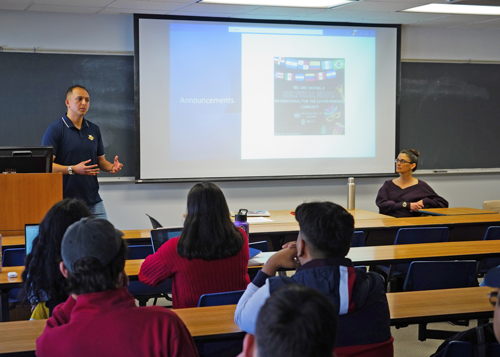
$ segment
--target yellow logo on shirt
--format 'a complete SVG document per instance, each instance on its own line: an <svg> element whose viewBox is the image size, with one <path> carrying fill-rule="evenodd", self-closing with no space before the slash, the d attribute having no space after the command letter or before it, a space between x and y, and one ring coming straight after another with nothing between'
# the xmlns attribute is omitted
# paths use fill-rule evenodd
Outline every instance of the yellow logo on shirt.
<svg viewBox="0 0 500 357"><path fill-rule="evenodd" d="M95 138L91 135L88 135L88 139L93 141L94 139Z"/></svg>

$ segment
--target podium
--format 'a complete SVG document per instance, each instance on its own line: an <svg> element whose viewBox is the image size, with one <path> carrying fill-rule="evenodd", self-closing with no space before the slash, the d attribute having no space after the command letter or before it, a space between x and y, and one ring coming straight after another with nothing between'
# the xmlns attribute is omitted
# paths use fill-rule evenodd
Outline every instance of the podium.
<svg viewBox="0 0 500 357"><path fill-rule="evenodd" d="M63 199L63 194L62 173L57 173L17 174L0 174L0 234L7 236L24 235L24 225L40 223L50 208L57 202Z"/></svg>

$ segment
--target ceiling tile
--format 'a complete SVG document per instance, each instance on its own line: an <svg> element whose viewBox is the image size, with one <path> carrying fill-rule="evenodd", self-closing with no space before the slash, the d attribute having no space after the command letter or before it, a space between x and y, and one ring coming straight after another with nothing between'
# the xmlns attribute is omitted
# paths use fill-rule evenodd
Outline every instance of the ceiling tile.
<svg viewBox="0 0 500 357"><path fill-rule="evenodd" d="M116 0L106 7L109 8L134 9L143 10L170 11L180 9L189 6L184 3L170 2L147 1L127 0Z"/></svg>
<svg viewBox="0 0 500 357"><path fill-rule="evenodd" d="M61 13L68 13L91 14L95 14L101 10L101 7L96 7L74 6L69 6L47 5L39 5L33 4L27 9L30 11L52 12Z"/></svg>
<svg viewBox="0 0 500 357"><path fill-rule="evenodd" d="M112 0L85 0L85 2L78 0L35 0L31 2L35 5L52 5L65 6L88 7L105 7L114 1Z"/></svg>
<svg viewBox="0 0 500 357"><path fill-rule="evenodd" d="M30 5L28 4L22 3L18 3L13 1L11 2L1 2L0 5L0 10L25 10Z"/></svg>
<svg viewBox="0 0 500 357"><path fill-rule="evenodd" d="M105 8L98 12L98 14L112 15L116 15L127 14L127 15L134 14L145 14L164 15L168 13L169 12L162 10L144 10L132 9L110 8Z"/></svg>
<svg viewBox="0 0 500 357"><path fill-rule="evenodd" d="M303 16L316 13L325 11L325 9L311 8L284 7L269 7L260 7L256 9L249 11L248 14L269 15L277 15L286 16L290 15L297 16Z"/></svg>
<svg viewBox="0 0 500 357"><path fill-rule="evenodd" d="M206 4L197 3L185 7L181 10L187 12L213 13L218 12L216 13L221 13L230 14L228 13L237 14L246 13L246 12L259 8L259 6L230 5Z"/></svg>
<svg viewBox="0 0 500 357"><path fill-rule="evenodd" d="M195 12L177 11L173 11L168 13L169 15L184 16L189 16L210 17L216 17L229 18L234 16L234 14L226 13L206 12Z"/></svg>

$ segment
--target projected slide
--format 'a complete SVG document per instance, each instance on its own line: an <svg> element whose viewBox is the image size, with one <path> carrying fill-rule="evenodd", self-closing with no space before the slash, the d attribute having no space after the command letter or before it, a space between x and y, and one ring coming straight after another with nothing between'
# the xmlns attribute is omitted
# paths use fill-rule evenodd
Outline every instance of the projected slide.
<svg viewBox="0 0 500 357"><path fill-rule="evenodd" d="M274 101L274 135L344 135L345 131L344 94L344 79L345 59L294 58L274 57L274 90L275 94Z"/></svg>
<svg viewBox="0 0 500 357"><path fill-rule="evenodd" d="M172 18L149 18L139 18L138 45L140 103L140 179L254 177L327 175L394 172L395 134L397 28L296 25L242 22L183 21Z"/></svg>

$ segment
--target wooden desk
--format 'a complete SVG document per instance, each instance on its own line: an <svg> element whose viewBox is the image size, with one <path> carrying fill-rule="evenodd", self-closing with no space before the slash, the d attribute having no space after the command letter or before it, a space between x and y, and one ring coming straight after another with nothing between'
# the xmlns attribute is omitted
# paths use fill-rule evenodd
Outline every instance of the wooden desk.
<svg viewBox="0 0 500 357"><path fill-rule="evenodd" d="M400 262L405 262L417 260L439 260L472 259L482 259L488 257L500 256L500 241L496 240L490 241L471 241L417 244L361 247L351 248L347 257L351 259L355 265L361 265L390 264ZM0 289L8 289L20 286L22 282L21 277L24 267L19 265L18 267L5 267L0 274ZM143 259L126 260L125 267L125 271L129 277L133 280L137 279ZM7 278L7 272L14 271L18 273L18 278Z"/></svg>
<svg viewBox="0 0 500 357"><path fill-rule="evenodd" d="M250 233L265 233L276 232L281 233L281 227L286 227L285 231L291 229L288 227L293 227L293 232L298 232L298 224L295 219L295 216L291 214L291 210L280 210L276 211L270 211L271 215L270 217L264 217L273 220L270 222L262 222L250 223ZM360 209L350 210L349 211L356 220L371 219L380 219L384 218L391 219L395 218L388 216ZM137 230L123 230L124 235L123 239L144 240L150 240L150 229L139 229ZM3 236L3 247L24 247L25 240L23 235L18 235L16 236Z"/></svg>
<svg viewBox="0 0 500 357"><path fill-rule="evenodd" d="M493 308L489 302L487 294L493 289L484 287L413 292L387 293L391 319L391 325L412 324L427 322L447 321L457 319L468 319L489 318L493 316ZM234 322L234 313L236 305L194 308L174 310L186 325L195 340L214 340L240 337L244 334ZM0 323L0 354L35 351L35 340L41 335L45 326L46 320L24 321Z"/></svg>
<svg viewBox="0 0 500 357"><path fill-rule="evenodd" d="M496 211L479 209L463 207L458 207L454 208L437 208L423 209L423 213L428 212L449 216L450 215L463 215L486 214L492 214L499 213Z"/></svg>
<svg viewBox="0 0 500 357"><path fill-rule="evenodd" d="M391 321L391 325L404 324L413 324L427 322L436 322L453 320L489 318L493 316L493 308L488 299L488 293L495 289L487 287L473 287L467 288L425 291L408 292L388 293L387 297L390 309Z"/></svg>

